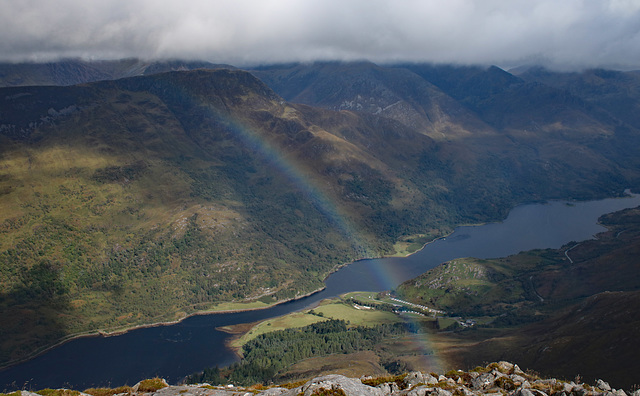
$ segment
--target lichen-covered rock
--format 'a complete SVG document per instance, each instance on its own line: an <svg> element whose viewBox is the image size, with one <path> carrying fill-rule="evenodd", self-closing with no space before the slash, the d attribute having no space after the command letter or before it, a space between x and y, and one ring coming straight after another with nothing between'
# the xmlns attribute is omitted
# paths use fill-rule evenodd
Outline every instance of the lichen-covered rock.
<svg viewBox="0 0 640 396"><path fill-rule="evenodd" d="M407 388L413 387L419 384L426 384L425 376L421 372L416 371L412 372L411 372L406 375L403 381L404 383Z"/></svg>
<svg viewBox="0 0 640 396"><path fill-rule="evenodd" d="M385 396L387 395L398 394L400 390L398 386L395 382L390 382L392 383L384 383L377 386L378 390L379 388Z"/></svg>
<svg viewBox="0 0 640 396"><path fill-rule="evenodd" d="M283 394L289 391L288 389L284 388L276 387L278 388L271 388L258 393L262 396L278 396Z"/></svg>
<svg viewBox="0 0 640 396"><path fill-rule="evenodd" d="M406 393L406 396L423 396L430 395L433 388L431 388L425 385L421 385L410 390Z"/></svg>
<svg viewBox="0 0 640 396"><path fill-rule="evenodd" d="M598 379L596 383L596 387L604 391L611 391L611 388L609 384L601 379Z"/></svg>
<svg viewBox="0 0 640 396"><path fill-rule="evenodd" d="M512 363L504 361L501 361L497 363L497 369L503 373L508 374L512 373L515 365Z"/></svg>
<svg viewBox="0 0 640 396"><path fill-rule="evenodd" d="M535 395L530 389L524 388L520 387L522 388L519 388L510 395L511 396L535 396Z"/></svg>
<svg viewBox="0 0 640 396"><path fill-rule="evenodd" d="M471 383L472 389L476 390L480 390L492 388L496 379L497 379L497 375L493 372L489 373L483 373L477 377L472 380ZM527 394L522 396L528 396Z"/></svg>
<svg viewBox="0 0 640 396"><path fill-rule="evenodd" d="M282 394L288 396L295 396L302 394L305 396L311 396L314 394L322 394L323 390L327 394L332 391L337 395L342 394L338 391L342 391L344 395L351 396L383 396L382 390L364 384L359 380L346 377L342 375L332 374L310 380L304 386L289 391Z"/></svg>

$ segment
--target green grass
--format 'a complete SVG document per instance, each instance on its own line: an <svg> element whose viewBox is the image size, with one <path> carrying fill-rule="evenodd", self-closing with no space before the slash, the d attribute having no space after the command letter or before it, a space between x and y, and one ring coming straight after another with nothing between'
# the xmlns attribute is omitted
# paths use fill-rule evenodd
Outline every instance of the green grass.
<svg viewBox="0 0 640 396"><path fill-rule="evenodd" d="M133 389L129 386L123 386L115 388L91 388L87 389L82 393L85 393L94 396L112 396L118 394L129 394L133 393Z"/></svg>
<svg viewBox="0 0 640 396"><path fill-rule="evenodd" d="M403 321L397 315L391 312L372 310L360 310L345 302L346 297L376 295L371 293L365 293L357 292L355 293L349 293L339 298L330 299L322 301L319 306L307 311L301 312L297 312L260 322L253 326L240 337L234 340L231 345L236 348L240 348L249 341L262 334L284 329L299 328L315 323L331 319L344 320L351 326L373 326L381 324L394 323Z"/></svg>
<svg viewBox="0 0 640 396"><path fill-rule="evenodd" d="M79 396L80 392L75 390L63 389L53 389L48 388L40 390L39 390L34 393L36 393L43 396Z"/></svg>
<svg viewBox="0 0 640 396"><path fill-rule="evenodd" d="M354 326L373 326L378 324L393 323L400 322L401 320L397 315L391 312L372 310L363 310L357 309L350 305L340 302L333 303L325 304L314 309L315 312L325 317L334 319L343 320Z"/></svg>
<svg viewBox="0 0 640 396"><path fill-rule="evenodd" d="M262 301L256 300L258 301L236 302L222 302L211 306L208 310L213 311L228 311L247 310L268 308L268 307L273 305L275 303L266 303Z"/></svg>
<svg viewBox="0 0 640 396"><path fill-rule="evenodd" d="M404 237L395 243L393 248L395 252L392 256L399 257L403 257L414 253L422 249L424 245L449 232L451 230L440 229L436 230L432 230L430 233L424 234L419 234L407 236Z"/></svg>
<svg viewBox="0 0 640 396"><path fill-rule="evenodd" d="M232 347L240 348L249 341L262 334L270 332L292 328L298 328L329 319L321 317L304 312L298 312L260 322L239 338L235 339L231 344Z"/></svg>
<svg viewBox="0 0 640 396"><path fill-rule="evenodd" d="M159 390L168 386L164 380L160 378L156 377L151 379L142 380L138 385L138 392L146 393L150 393L155 392Z"/></svg>

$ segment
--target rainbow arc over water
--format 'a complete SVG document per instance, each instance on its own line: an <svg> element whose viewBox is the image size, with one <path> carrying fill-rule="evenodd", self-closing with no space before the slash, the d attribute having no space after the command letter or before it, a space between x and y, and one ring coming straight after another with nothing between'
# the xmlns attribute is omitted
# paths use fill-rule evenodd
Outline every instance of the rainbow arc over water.
<svg viewBox="0 0 640 396"><path fill-rule="evenodd" d="M358 229L322 189L315 185L312 180L292 158L284 153L279 147L269 141L258 131L238 120L234 120L226 116L223 120L225 126L237 136L249 148L256 151L300 189L319 211L323 213L340 231L345 237L350 239L354 247L362 252L364 258L368 252L375 252L360 236ZM424 360L424 364L433 367L435 371L440 371L441 363L429 346L428 334L424 332L409 332L410 336L416 350L421 351L417 357ZM371 275L375 277L379 284L384 285L387 290L395 288L401 281L396 273L388 266L382 265L380 260L372 260L371 265L372 270ZM412 327L420 316L404 315L406 327Z"/></svg>
<svg viewBox="0 0 640 396"><path fill-rule="evenodd" d="M351 244L353 248L360 257L372 257L376 255L376 250L369 243L360 229L340 207L314 180L297 160L268 138L268 133L260 128L251 126L246 122L234 116L229 112L223 112L206 102L206 98L198 97L183 91L182 100L201 109L206 109L207 115L212 121L214 127L222 127L231 133L249 149L257 153L268 163L284 176L302 192L307 198ZM422 359L437 371L441 365L438 358L433 355L433 350L429 348L428 333L411 333L411 338L416 350L422 352L416 357ZM383 265L377 260L372 260L371 273L386 290L392 290L401 280L391 267ZM404 318L407 326L412 326L417 317L408 315Z"/></svg>

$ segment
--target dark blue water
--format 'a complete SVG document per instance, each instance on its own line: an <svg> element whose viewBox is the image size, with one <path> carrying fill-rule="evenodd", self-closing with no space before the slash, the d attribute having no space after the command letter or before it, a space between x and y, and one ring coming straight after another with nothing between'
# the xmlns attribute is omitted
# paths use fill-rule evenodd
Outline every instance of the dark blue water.
<svg viewBox="0 0 640 396"><path fill-rule="evenodd" d="M109 386L132 385L141 379L159 376L174 384L186 375L214 365L224 366L237 360L233 352L223 347L228 334L215 330L219 326L257 321L281 315L305 308L323 299L351 291L378 291L387 290L432 268L440 263L456 258L471 256L481 258L499 257L537 248L557 248L569 242L588 239L605 229L597 224L598 217L606 213L640 205L640 194L631 198L615 199L568 204L564 202L524 205L513 209L504 222L471 227L459 227L450 236L430 243L421 251L409 257L360 260L342 268L326 280L326 289L306 298L282 304L265 310L191 317L176 325L135 330L116 337L93 337L74 340L22 364L0 371L0 390L53 388L66 387L81 389L97 386Z"/></svg>

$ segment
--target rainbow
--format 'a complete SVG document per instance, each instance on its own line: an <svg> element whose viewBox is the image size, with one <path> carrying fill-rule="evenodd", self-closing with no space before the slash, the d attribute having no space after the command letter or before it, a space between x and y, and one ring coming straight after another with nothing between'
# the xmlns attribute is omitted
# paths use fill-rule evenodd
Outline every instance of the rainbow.
<svg viewBox="0 0 640 396"><path fill-rule="evenodd" d="M288 156L277 146L264 137L260 132L228 114L222 113L203 100L195 104L194 96L179 88L184 103L189 103L207 111L210 117L231 132L248 148L255 151L268 163L273 166L302 192L309 200L351 244L357 255L362 258L375 256L376 250L370 246L357 226L350 220L348 215L318 186L314 183L312 178L303 171L303 167L296 163L295 159ZM370 273L387 291L395 288L401 281L396 273L390 268L381 264L378 260L372 260ZM428 333L410 333L414 344L422 353L421 359L430 366L437 367L436 372L442 366L438 358L433 353L429 346ZM409 315L404 315L405 325L409 328L416 321Z"/></svg>
<svg viewBox="0 0 640 396"><path fill-rule="evenodd" d="M293 160L289 158L277 147L265 139L256 131L237 120L233 120L228 117L223 117L224 125L243 141L247 147L256 151L271 164L281 172L302 191L318 210L322 212L341 232L345 237L350 239L354 247L364 253L373 251L359 235L357 229L325 193L312 182L300 169ZM417 333L409 332L413 343L421 353L420 358L426 366L434 367L434 371L439 371L442 366L439 358L434 355L434 351L429 348L430 343L428 339L429 335L423 332ZM372 269L371 273L386 290L391 290L403 280L387 266L381 265L380 260L372 260L370 267ZM412 327L416 320L410 315L403 315L406 328Z"/></svg>
<svg viewBox="0 0 640 396"><path fill-rule="evenodd" d="M234 133L246 146L256 152L279 171L302 192L313 205L340 231L343 236L349 240L356 251L366 256L373 254L374 250L366 243L364 239L359 237L362 233L358 231L356 226L348 220L348 216L319 188L314 184L311 178L302 171L302 167L296 164L294 160L285 155L280 148L270 142L259 134L259 132L237 120L233 120L229 117L223 118L216 114L223 122L226 128Z"/></svg>

